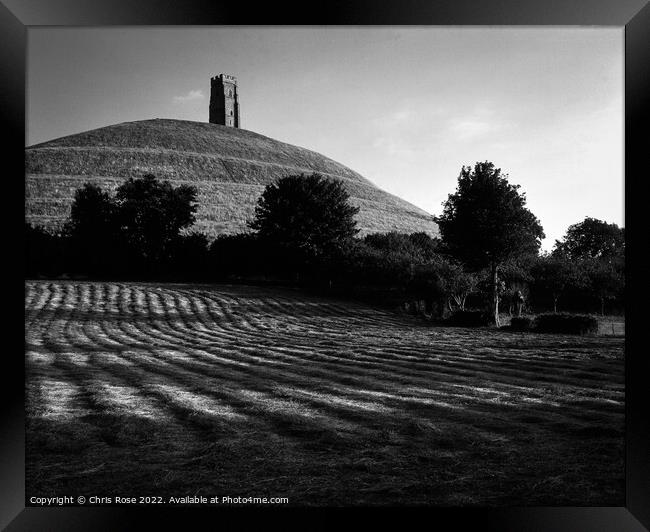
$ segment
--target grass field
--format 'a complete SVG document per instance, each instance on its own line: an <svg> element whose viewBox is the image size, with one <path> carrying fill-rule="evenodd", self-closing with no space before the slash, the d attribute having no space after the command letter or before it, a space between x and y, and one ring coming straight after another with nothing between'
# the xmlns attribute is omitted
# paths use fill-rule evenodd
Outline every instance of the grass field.
<svg viewBox="0 0 650 532"><path fill-rule="evenodd" d="M419 504L442 505L539 505L624 506L624 358L622 338L509 333L496 330L435 327L364 305L312 297L288 290L255 287L27 281L26 286L26 495L42 496L67 494L122 495L287 497L296 505Z"/></svg>

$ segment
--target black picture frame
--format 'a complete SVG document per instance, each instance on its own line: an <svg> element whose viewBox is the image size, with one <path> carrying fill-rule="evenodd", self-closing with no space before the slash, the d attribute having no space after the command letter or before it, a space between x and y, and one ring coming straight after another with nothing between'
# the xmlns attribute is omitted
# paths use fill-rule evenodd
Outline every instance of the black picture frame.
<svg viewBox="0 0 650 532"><path fill-rule="evenodd" d="M649 134L648 96L650 91L650 6L646 0L403 0L389 4L362 0L334 0L312 3L308 13L307 4L267 3L253 8L245 3L196 0L172 3L168 0L0 0L0 108L4 137L3 148L5 236L22 234L19 201L12 198L23 189L25 130L25 86L27 29L34 26L189 25L263 24L268 25L339 25L343 24L398 25L584 25L625 26L625 206L626 248L626 506L611 508L452 508L406 509L406 517L424 518L429 525L453 525L454 529L557 531L639 531L650 528L650 418L646 404L650 404L650 365L642 335L648 301L650 269L643 255L649 241L644 210L638 203L649 197L646 157ZM2 431L0 467L0 526L12 530L125 530L143 526L185 526L198 515L219 528L240 528L252 517L279 518L286 527L289 514L302 522L302 528L331 527L332 520L347 519L351 511L344 509L325 512L319 509L296 512L284 509L259 511L213 508L82 508L25 508L24 477L24 370L20 324L16 316L16 325L8 321L6 334L16 339L16 347L4 350L2 389L7 394L2 406ZM20 280L3 294L15 306L24 305ZM364 519L387 524L387 509L380 508L364 513ZM24 256L21 238L8 250ZM404 513L398 515L402 525Z"/></svg>

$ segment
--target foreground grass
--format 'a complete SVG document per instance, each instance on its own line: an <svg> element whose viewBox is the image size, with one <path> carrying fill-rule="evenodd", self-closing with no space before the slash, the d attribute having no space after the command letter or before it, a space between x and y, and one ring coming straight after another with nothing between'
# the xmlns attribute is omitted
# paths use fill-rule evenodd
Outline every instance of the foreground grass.
<svg viewBox="0 0 650 532"><path fill-rule="evenodd" d="M521 334L486 329L436 328L366 306L321 299L289 291L254 287L49 282L29 282L26 286L26 401L27 405L26 496L59 494L288 497L291 504L573 505L618 506L623 504L624 375L622 338Z"/></svg>

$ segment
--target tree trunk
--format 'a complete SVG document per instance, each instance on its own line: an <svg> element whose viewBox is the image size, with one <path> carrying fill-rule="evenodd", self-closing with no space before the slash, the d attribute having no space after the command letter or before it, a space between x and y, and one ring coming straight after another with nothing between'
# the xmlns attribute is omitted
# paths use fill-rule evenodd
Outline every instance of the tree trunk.
<svg viewBox="0 0 650 532"><path fill-rule="evenodd" d="M558 297L554 297L553 299L554 305L554 313L557 313L557 303Z"/></svg>
<svg viewBox="0 0 650 532"><path fill-rule="evenodd" d="M604 316L605 298L603 297L600 298L601 302L601 316Z"/></svg>
<svg viewBox="0 0 650 532"><path fill-rule="evenodd" d="M496 263L492 263L491 267L492 271L492 303L494 315L494 323L496 326L500 326L499 314L499 310L498 279L498 267Z"/></svg>

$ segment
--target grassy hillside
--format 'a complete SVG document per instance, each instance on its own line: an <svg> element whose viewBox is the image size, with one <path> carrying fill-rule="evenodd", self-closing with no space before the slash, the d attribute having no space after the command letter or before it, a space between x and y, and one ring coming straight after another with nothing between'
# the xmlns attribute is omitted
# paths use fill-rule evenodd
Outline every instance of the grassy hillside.
<svg viewBox="0 0 650 532"><path fill-rule="evenodd" d="M435 327L363 305L308 296L291 291L256 287L55 282L28 282L26 288L26 495L51 496L63 493L103 495L221 495L289 498L290 505L418 504L439 505L621 506L624 502L624 338L521 334L494 330Z"/></svg>
<svg viewBox="0 0 650 532"><path fill-rule="evenodd" d="M344 181L353 203L361 207L358 220L362 233L396 230L402 232L423 231L433 235L437 233L437 227L429 214L407 202L378 188L359 174L340 164L315 152L288 144L248 131L207 123L158 119L119 124L65 137L26 148L26 219L31 222L52 227L60 225L68 214L74 191L86 181L96 182L107 188L113 189L126 178L152 173L161 178L195 185L199 190L198 228L214 235L220 232L235 232L245 230L247 220L252 216L255 202L266 185L285 175L316 172Z"/></svg>

